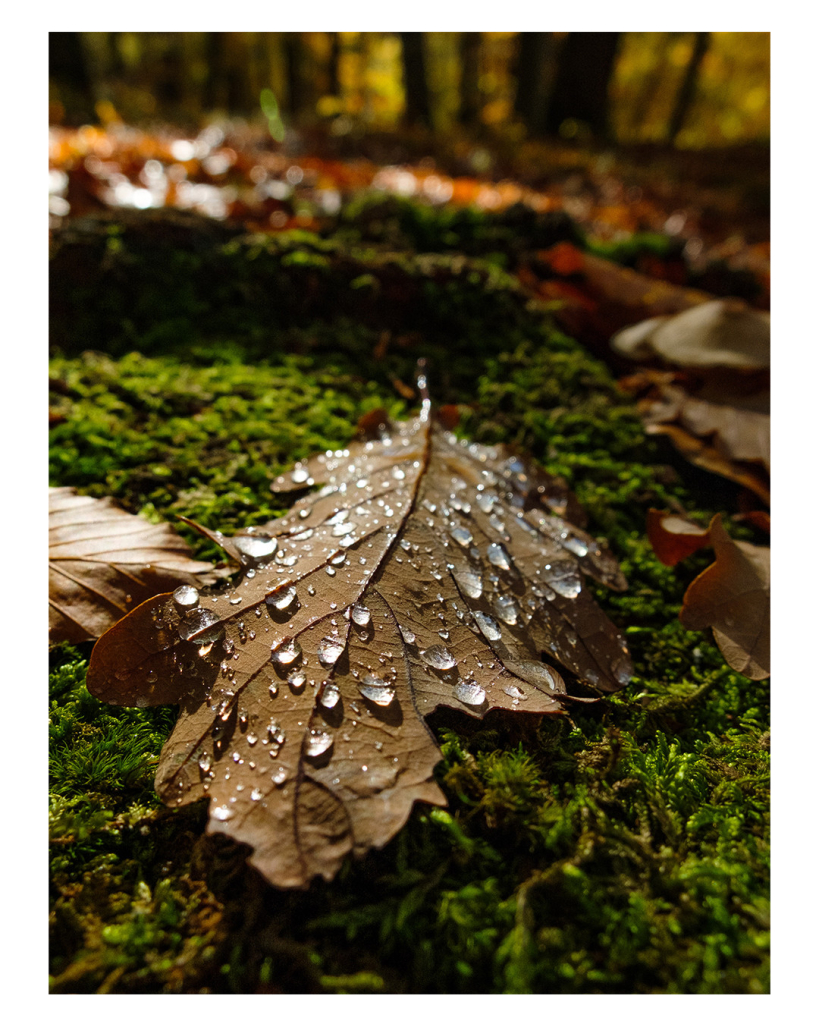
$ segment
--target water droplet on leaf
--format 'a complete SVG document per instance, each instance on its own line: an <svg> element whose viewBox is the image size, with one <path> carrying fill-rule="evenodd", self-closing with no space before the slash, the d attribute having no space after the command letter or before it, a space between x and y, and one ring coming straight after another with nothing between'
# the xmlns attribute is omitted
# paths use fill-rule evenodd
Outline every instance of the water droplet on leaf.
<svg viewBox="0 0 819 1024"><path fill-rule="evenodd" d="M344 650L344 644L338 637L330 636L325 636L320 642L318 646L318 655L320 663L325 667L332 666L337 662Z"/></svg>
<svg viewBox="0 0 819 1024"><path fill-rule="evenodd" d="M420 653L421 657L426 664L435 669L443 671L451 669L456 665L456 661L447 648L441 645L435 644Z"/></svg>
<svg viewBox="0 0 819 1024"><path fill-rule="evenodd" d="M333 735L323 730L311 729L305 737L304 746L304 753L305 757L313 759L319 757L327 752L332 748L334 742Z"/></svg>
<svg viewBox="0 0 819 1024"><path fill-rule="evenodd" d="M481 631L486 638L491 641L499 640L502 635L501 631L496 621L489 615L476 610L473 615L478 626Z"/></svg>
<svg viewBox="0 0 819 1024"><path fill-rule="evenodd" d="M391 703L395 695L394 685L390 682L374 674L368 674L358 683L358 688L363 697L380 706L386 706Z"/></svg>

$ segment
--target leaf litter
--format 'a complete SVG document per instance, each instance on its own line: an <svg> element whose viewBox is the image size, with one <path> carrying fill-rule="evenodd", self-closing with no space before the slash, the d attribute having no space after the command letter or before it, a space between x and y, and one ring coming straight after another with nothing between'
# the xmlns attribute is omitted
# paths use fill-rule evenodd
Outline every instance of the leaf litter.
<svg viewBox="0 0 819 1024"><path fill-rule="evenodd" d="M211 583L215 578L211 564L194 560L186 543L169 524L153 524L120 508L110 498L100 499L78 494L72 487L49 488L49 639L52 644L62 641L78 643L99 637L124 615L150 597L178 584Z"/></svg>
<svg viewBox="0 0 819 1024"><path fill-rule="evenodd" d="M346 856L381 847L403 826L416 800L443 806L447 800L431 776L441 754L424 718L441 706L480 718L493 709L560 715L569 697L557 664L600 693L620 690L632 675L626 642L586 590L584 576L620 591L627 585L610 551L578 526L579 508L565 485L505 446L488 447L459 440L432 417L426 396L419 418L395 425L370 417L370 438L308 458L272 483L274 492L305 491L284 517L229 537L199 525L242 569L231 589L209 595L187 585L144 602L101 638L92 653L87 688L100 699L115 704L180 704L180 718L160 758L155 789L173 807L210 798L209 832L222 832L253 848L250 861L270 883L280 887L305 887L314 875L332 879Z"/></svg>
<svg viewBox="0 0 819 1024"><path fill-rule="evenodd" d="M693 630L712 628L715 640L727 663L735 670L752 679L766 679L770 674L770 548L732 539L722 524L720 516L716 515L710 524L709 533L715 554L715 562L703 571L689 586L684 596L680 619L685 628Z"/></svg>

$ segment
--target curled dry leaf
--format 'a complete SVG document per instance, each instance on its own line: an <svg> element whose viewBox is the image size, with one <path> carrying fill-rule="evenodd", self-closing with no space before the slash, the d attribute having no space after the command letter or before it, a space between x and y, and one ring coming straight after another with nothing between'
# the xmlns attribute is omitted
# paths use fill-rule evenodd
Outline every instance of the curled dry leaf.
<svg viewBox="0 0 819 1024"><path fill-rule="evenodd" d="M112 500L79 495L72 487L49 488L49 638L51 642L66 641L76 643L98 637L131 610L148 598L181 583L212 582L211 564L192 560L188 546L169 524L153 524L116 506Z"/></svg>
<svg viewBox="0 0 819 1024"><path fill-rule="evenodd" d="M654 317L628 327L613 336L610 343L615 351L630 358L645 361L658 357L675 366L703 368L716 367L730 367L740 369L762 369L770 366L770 315L750 308L738 299L716 299L695 305L671 316Z"/></svg>
<svg viewBox="0 0 819 1024"><path fill-rule="evenodd" d="M711 438L714 447L724 459L729 461L761 463L768 471L770 467L770 414L765 406L745 407L737 400L720 403L691 396L674 384L660 387L658 399L646 401L642 406L644 420L649 427L673 422L698 438Z"/></svg>
<svg viewBox="0 0 819 1024"><path fill-rule="evenodd" d="M657 557L664 565L673 566L700 548L711 545L709 530L680 516L670 514L654 509L650 509L647 516L647 535Z"/></svg>
<svg viewBox="0 0 819 1024"><path fill-rule="evenodd" d="M674 314L708 302L712 297L706 292L678 286L647 276L603 258L579 250L567 242L561 242L549 249L538 252L534 269L522 268L519 275L526 286L535 290L541 299L560 301L554 315L568 332L597 348L607 347L613 334L642 320ZM545 272L547 280L540 279Z"/></svg>
<svg viewBox="0 0 819 1024"><path fill-rule="evenodd" d="M770 676L770 549L732 539L726 532L718 514L710 523L709 534L717 560L692 582L685 595L679 619L688 630L712 628L715 640L727 662L732 668L752 679L762 679Z"/></svg>
<svg viewBox="0 0 819 1024"><path fill-rule="evenodd" d="M600 691L615 691L629 681L631 667L624 639L584 588L583 575L621 590L626 583L609 551L562 516L569 497L553 479L507 449L464 444L431 420L427 400L418 419L390 427L374 416L369 426L378 437L303 461L273 483L273 490L318 489L302 495L285 517L228 538L202 527L244 570L232 590L208 597L187 587L144 603L98 641L91 660L87 685L93 694L111 703L144 705L177 702L182 709L174 732L161 754L156 789L170 806L210 798L210 831L224 832L254 848L250 861L275 886L305 886L314 875L332 878L346 855L381 847L402 827L415 800L441 805L446 801L431 774L441 755L423 717L443 706L480 718L493 708L560 715L566 691L557 662Z"/></svg>

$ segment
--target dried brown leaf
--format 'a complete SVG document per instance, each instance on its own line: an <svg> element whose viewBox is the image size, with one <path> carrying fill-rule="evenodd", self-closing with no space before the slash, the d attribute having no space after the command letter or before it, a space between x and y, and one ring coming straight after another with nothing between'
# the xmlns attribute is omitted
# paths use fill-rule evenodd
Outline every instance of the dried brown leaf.
<svg viewBox="0 0 819 1024"><path fill-rule="evenodd" d="M212 582L213 576L204 577L212 568L211 564L192 560L188 546L169 524L152 524L117 507L112 500L79 495L72 487L49 488L49 638L51 642L66 641L76 643L98 637L131 610L148 598L181 583Z"/></svg>
<svg viewBox="0 0 819 1024"><path fill-rule="evenodd" d="M689 395L675 384L660 387L658 400L644 402L643 419L648 425L674 422L697 437L710 439L713 446L724 459L737 462L759 462L769 471L770 465L770 413L764 408L744 408L738 401L713 402Z"/></svg>
<svg viewBox="0 0 819 1024"><path fill-rule="evenodd" d="M176 729L162 752L155 787L167 804L179 805L210 797L209 832L221 831L253 847L251 862L275 886L305 886L316 874L331 879L348 853L381 847L402 827L415 800L442 805L446 799L431 777L441 754L423 718L438 707L450 707L479 718L494 708L561 715L566 685L552 665L558 662L599 691L614 691L626 684L632 672L625 641L584 588L582 574L620 590L626 583L609 551L553 510L568 507L565 490L540 469L506 449L464 444L432 420L427 402L419 419L387 428L370 424L381 436L303 461L273 483L275 491L319 488L299 498L286 516L229 538L201 526L245 570L231 591L199 598L187 591L150 599L99 640L91 659L87 687L99 698L116 704L181 704Z"/></svg>
<svg viewBox="0 0 819 1024"><path fill-rule="evenodd" d="M727 367L747 369L760 369L770 366L770 315L751 308L738 299L713 299L669 316L654 317L623 329L612 337L611 344L615 351L632 359L649 360L658 357L676 366L704 368L711 367Z"/></svg>
<svg viewBox="0 0 819 1024"><path fill-rule="evenodd" d="M762 679L770 676L770 549L733 539L726 533L718 514L711 522L709 532L717 560L693 581L686 592L679 618L686 629L694 630L712 628L715 640L727 662L734 669L752 679Z"/></svg>
<svg viewBox="0 0 819 1024"><path fill-rule="evenodd" d="M697 550L710 544L709 530L678 515L673 515L654 509L650 509L647 516L647 535L657 557L664 565L673 566Z"/></svg>
<svg viewBox="0 0 819 1024"><path fill-rule="evenodd" d="M761 467L757 468L751 464L738 464L727 458L715 447L707 441L692 434L676 424L668 423L646 424L646 434L661 434L669 437L674 446L687 460L705 470L725 477L747 488L767 503L770 503L770 490L768 476Z"/></svg>

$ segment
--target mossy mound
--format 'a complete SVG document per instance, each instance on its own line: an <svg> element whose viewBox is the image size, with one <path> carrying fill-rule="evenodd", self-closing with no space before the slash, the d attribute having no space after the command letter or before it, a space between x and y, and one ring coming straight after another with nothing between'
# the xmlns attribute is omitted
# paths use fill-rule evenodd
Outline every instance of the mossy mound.
<svg viewBox="0 0 819 1024"><path fill-rule="evenodd" d="M569 481L589 513L589 531L607 538L629 579L630 591L595 595L629 639L636 673L626 690L560 720L495 714L478 723L449 711L429 720L445 756L435 775L450 800L448 811L417 805L404 830L382 850L346 865L331 884L316 881L306 893L273 891L244 863L245 850L221 837L204 837L205 805L169 811L152 792L153 767L176 710L113 708L91 699L83 685L90 645L51 651L51 968L53 992L385 992L761 993L768 991L768 686L728 670L709 636L684 631L677 617L685 587L710 558L703 552L672 570L656 561L644 533L645 510L677 503L702 519L732 508L732 487L678 462L663 441L646 439L634 410L602 365L554 327L497 268L461 257L437 259L352 250L348 242L301 235L266 240L227 236L220 228L200 242L157 241L148 227L97 223L89 229L79 278L88 292L72 292L65 276L72 238L56 245L58 347L52 362L51 483L118 498L129 511L172 521L177 513L226 530L262 522L286 507L269 490L269 480L298 457L347 442L361 413L383 405L397 418L414 410L393 383L410 384L416 355L427 355L435 399L462 404L461 432L478 440L516 442ZM412 295L400 309L383 294L392 273ZM203 537L182 530L201 558L217 554ZM405 312L415 336L400 344Z"/></svg>

